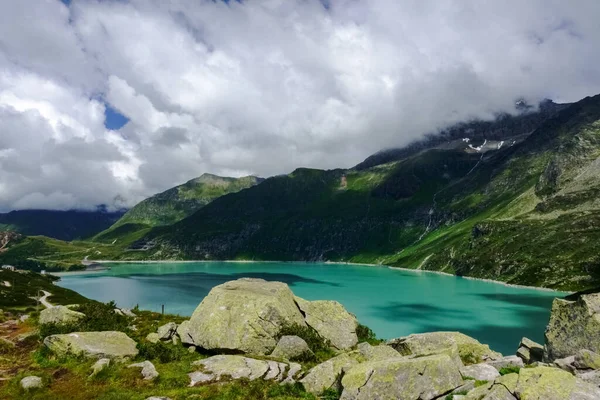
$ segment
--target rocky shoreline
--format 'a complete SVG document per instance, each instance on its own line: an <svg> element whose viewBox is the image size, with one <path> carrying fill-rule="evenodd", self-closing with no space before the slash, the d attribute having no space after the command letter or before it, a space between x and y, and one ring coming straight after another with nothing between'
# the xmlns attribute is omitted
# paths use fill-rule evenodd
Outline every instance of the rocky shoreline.
<svg viewBox="0 0 600 400"><path fill-rule="evenodd" d="M378 340L336 301L308 301L295 296L285 283L243 278L214 287L199 305L189 320L164 324L146 336L145 342L185 348L192 354L206 354L192 363L194 371L187 373L189 387L196 387L240 380L260 380L299 385L308 393L318 397L328 394L343 400L397 399L406 400L600 400L600 293L571 296L571 300L555 299L544 345L523 338L514 355L504 356L472 338L458 332L435 332L411 335L383 342ZM92 366L94 375L116 363L123 363L138 356L139 344L121 331L58 333L44 338L44 344L50 352L62 357L73 356L100 360ZM42 311L39 324L70 324L86 316L66 307L58 306ZM128 365L139 369L144 380L153 381L161 375L150 359ZM23 390L32 390L35 375L22 379Z"/></svg>

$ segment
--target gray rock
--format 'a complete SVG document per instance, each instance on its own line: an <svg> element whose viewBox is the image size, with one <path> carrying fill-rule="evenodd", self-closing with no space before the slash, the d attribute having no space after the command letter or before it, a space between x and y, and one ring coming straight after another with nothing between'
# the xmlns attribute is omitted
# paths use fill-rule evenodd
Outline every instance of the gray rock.
<svg viewBox="0 0 600 400"><path fill-rule="evenodd" d="M400 356L400 354L390 346L385 345L381 345L373 346L368 343L365 342L358 344L357 349L360 354L366 361L381 360Z"/></svg>
<svg viewBox="0 0 600 400"><path fill-rule="evenodd" d="M340 400L369 400L373 399L422 400L429 400L436 399L461 385L463 381L455 362L447 355L434 355L418 358L398 357L380 361L373 361L360 364L349 369L343 377L341 382L343 390Z"/></svg>
<svg viewBox="0 0 600 400"><path fill-rule="evenodd" d="M545 333L546 340L547 356L550 361L574 355L580 350L586 349L596 353L600 353L600 293L594 293L579 296L576 300L555 299L553 303L550 320Z"/></svg>
<svg viewBox="0 0 600 400"><path fill-rule="evenodd" d="M471 377L479 381L492 381L499 377L500 375L499 371L491 365L484 363L478 364L467 366L460 368L460 372L463 377Z"/></svg>
<svg viewBox="0 0 600 400"><path fill-rule="evenodd" d="M287 360L293 359L302 355L306 353L311 354L313 353L309 348L306 342L301 338L297 336L283 336L279 341L271 354L271 357L276 358Z"/></svg>
<svg viewBox="0 0 600 400"><path fill-rule="evenodd" d="M296 303L305 316L305 322L319 333L320 336L330 341L331 345L337 349L342 350L347 350L358 344L358 338L356 334L356 330L358 322L355 316L351 314L337 301L309 301L296 297Z"/></svg>
<svg viewBox="0 0 600 400"><path fill-rule="evenodd" d="M589 369L600 370L600 355L596 353L586 349L582 349L575 355L574 366L579 369Z"/></svg>
<svg viewBox="0 0 600 400"><path fill-rule="evenodd" d="M85 318L85 314L75 311L71 310L64 306L54 306L49 308L45 309L40 312L39 323L43 325L52 323L57 324L61 324L74 323L84 318Z"/></svg>
<svg viewBox="0 0 600 400"><path fill-rule="evenodd" d="M300 364L294 363L290 363L289 372L288 370L287 378L281 382L283 383L281 384L292 384L295 382L295 378L297 374L301 371L302 367Z"/></svg>
<svg viewBox="0 0 600 400"><path fill-rule="evenodd" d="M294 383L294 378L301 369L300 364L294 363L287 364L270 360L261 360L235 355L219 355L194 362L193 365L200 367L201 371L195 372L188 375L191 381L190 386L220 380L223 376L235 379L243 379L254 380L258 379L271 380L286 383ZM286 371L289 366L289 370L286 376Z"/></svg>
<svg viewBox="0 0 600 400"><path fill-rule="evenodd" d="M152 380L156 379L159 375L155 367L151 362L146 360L140 363L138 363L132 364L127 367L132 368L142 368L141 372L144 378L144 380Z"/></svg>
<svg viewBox="0 0 600 400"><path fill-rule="evenodd" d="M582 379L581 380L594 385L598 387L600 387L600 370L594 370L590 371L578 374L578 378Z"/></svg>
<svg viewBox="0 0 600 400"><path fill-rule="evenodd" d="M195 346L192 346L188 347L188 352L190 353L194 353L196 352L196 348Z"/></svg>
<svg viewBox="0 0 600 400"><path fill-rule="evenodd" d="M390 340L386 343L403 355L423 356L439 354L445 354L451 357L458 366L481 363L485 361L494 360L502 358L501 354L491 350L488 345L482 344L475 339L463 334L459 332L446 332L442 331L419 334L413 334L408 336Z"/></svg>
<svg viewBox="0 0 600 400"><path fill-rule="evenodd" d="M488 361L486 363L494 367L499 371L503 368L515 367L522 368L524 367L524 363L521 357L515 356L505 356L500 359L496 360Z"/></svg>
<svg viewBox="0 0 600 400"><path fill-rule="evenodd" d="M451 394L455 395L455 394L468 392L474 389L475 387L475 381L471 380L467 380L464 384L458 387L451 392Z"/></svg>
<svg viewBox="0 0 600 400"><path fill-rule="evenodd" d="M517 400L513 395L505 386L501 385L494 385L487 394L482 400Z"/></svg>
<svg viewBox="0 0 600 400"><path fill-rule="evenodd" d="M172 336L176 333L177 328L177 324L174 323L174 322L170 322L158 328L157 333L160 340L170 340Z"/></svg>
<svg viewBox="0 0 600 400"><path fill-rule="evenodd" d="M120 309L122 313L122 314L128 317L133 318L137 317L131 310L131 309L122 308Z"/></svg>
<svg viewBox="0 0 600 400"><path fill-rule="evenodd" d="M524 368L520 370L518 381L515 391L516 397L523 400L587 400L600 399L600 388L586 382L561 369L549 367L537 367L535 368Z"/></svg>
<svg viewBox="0 0 600 400"><path fill-rule="evenodd" d="M351 354L343 353L312 368L300 381L306 390L314 395L318 395L324 391L324 390L332 388L338 390L340 389L340 380L343 370L358 364L357 357Z"/></svg>
<svg viewBox="0 0 600 400"><path fill-rule="evenodd" d="M516 354L518 357L522 359L525 364L530 364L536 362L542 361L544 356L544 347L541 345L523 336Z"/></svg>
<svg viewBox="0 0 600 400"><path fill-rule="evenodd" d="M263 355L270 354L277 344L276 338L283 325L290 324L306 326L303 317L294 300L293 294L286 284L279 282L270 282L260 279L243 278L235 281L231 281L214 287L195 310L186 329L194 345L207 349L233 350L251 354Z"/></svg>
<svg viewBox="0 0 600 400"><path fill-rule="evenodd" d="M561 359L558 359L554 360L554 365L559 368L568 372L573 373L575 372L576 368L574 365L575 361L575 356L572 356Z"/></svg>
<svg viewBox="0 0 600 400"><path fill-rule="evenodd" d="M177 336L178 336L183 344L192 345L194 344L193 339L189 333L189 321L184 321L177 327L176 332Z"/></svg>
<svg viewBox="0 0 600 400"><path fill-rule="evenodd" d="M160 337L157 333L153 332L154 333L150 333L146 336L146 340L152 343L157 343L160 341Z"/></svg>
<svg viewBox="0 0 600 400"><path fill-rule="evenodd" d="M262 360L258 360L237 355L217 355L212 357L194 362L193 365L202 367L204 372L208 372L219 380L221 376L228 376L234 379L240 379L244 378L250 380L255 380L266 375L269 369L269 362Z"/></svg>
<svg viewBox="0 0 600 400"><path fill-rule="evenodd" d="M217 379L214 375L201 372L194 372L187 374L190 379L190 385L188 386L192 387L198 384L207 383L214 381Z"/></svg>
<svg viewBox="0 0 600 400"><path fill-rule="evenodd" d="M82 356L90 358L99 358L122 359L136 356L138 352L135 341L128 337L125 333L112 331L105 331L101 332L76 332L68 334L62 334L49 336L44 339L44 345L56 354Z"/></svg>
<svg viewBox="0 0 600 400"><path fill-rule="evenodd" d="M106 368L110 365L110 359L106 358L101 358L103 359L100 359L91 367L92 371L90 377L93 377Z"/></svg>
<svg viewBox="0 0 600 400"><path fill-rule="evenodd" d="M27 376L20 381L20 384L22 388L28 391L28 390L35 389L43 387L43 382L41 378L36 376Z"/></svg>
<svg viewBox="0 0 600 400"><path fill-rule="evenodd" d="M147 400L170 400L172 399L167 397L161 396L153 396L146 399Z"/></svg>

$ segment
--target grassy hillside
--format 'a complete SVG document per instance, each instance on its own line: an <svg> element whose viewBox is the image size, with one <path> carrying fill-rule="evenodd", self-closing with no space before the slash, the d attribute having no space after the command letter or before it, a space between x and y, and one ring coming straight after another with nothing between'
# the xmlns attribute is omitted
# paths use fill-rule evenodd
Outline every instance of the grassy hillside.
<svg viewBox="0 0 600 400"><path fill-rule="evenodd" d="M60 287L53 284L60 278L50 275L43 275L33 272L14 272L7 270L0 270L0 309L6 311L24 310L28 308L41 307L36 299L43 295L43 290L52 294L47 299L52 305L81 304L89 301L88 299L71 290Z"/></svg>
<svg viewBox="0 0 600 400"><path fill-rule="evenodd" d="M103 210L95 211L84 211L76 210L64 211L42 210L19 210L4 214L0 214L0 231L14 231L26 235L34 236L41 235L67 241L79 239L83 239L91 237L113 225L117 220L123 216L124 212L107 212Z"/></svg>
<svg viewBox="0 0 600 400"><path fill-rule="evenodd" d="M109 229L97 235L95 241L112 242L116 239L123 240L123 236L138 235L146 233L150 227L169 225L179 221L189 216L215 199L229 193L234 193L253 186L260 182L261 178L251 176L236 178L221 177L209 174L204 174L199 177L142 201L130 210Z"/></svg>

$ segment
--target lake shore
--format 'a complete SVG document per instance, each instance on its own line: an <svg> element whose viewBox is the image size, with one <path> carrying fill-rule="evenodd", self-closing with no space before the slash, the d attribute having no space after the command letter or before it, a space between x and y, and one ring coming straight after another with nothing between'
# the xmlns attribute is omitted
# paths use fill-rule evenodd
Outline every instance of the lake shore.
<svg viewBox="0 0 600 400"><path fill-rule="evenodd" d="M255 263L305 263L310 264L316 262L304 261L275 261L271 260L267 261L257 260L134 260L130 261L114 260L84 260L95 267L81 271L73 271L54 273L54 275L61 276L74 274L102 272L110 268L102 267L103 264L180 264L203 263L246 263L250 264ZM493 283L503 285L509 287L532 289L549 292L564 292L556 289L533 286L513 284L501 281L490 279L465 276L459 276L441 271L436 271L406 268L393 266L382 264L364 263L337 261L324 261L323 264L342 265L353 265L377 267L382 267L415 273L426 273L442 275L466 279Z"/></svg>

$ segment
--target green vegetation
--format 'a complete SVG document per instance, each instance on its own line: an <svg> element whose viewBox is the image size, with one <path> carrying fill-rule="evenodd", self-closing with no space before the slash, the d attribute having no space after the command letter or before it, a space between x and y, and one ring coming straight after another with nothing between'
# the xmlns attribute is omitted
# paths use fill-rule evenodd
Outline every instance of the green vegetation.
<svg viewBox="0 0 600 400"><path fill-rule="evenodd" d="M303 339L307 344L312 353L305 353L291 361L295 361L309 363L317 363L325 361L335 356L337 354L332 350L330 341L322 337L311 326L303 326L296 324L291 324L281 328L278 339L287 335L294 335Z"/></svg>
<svg viewBox="0 0 600 400"><path fill-rule="evenodd" d="M90 301L76 292L54 285L59 278L51 275L43 275L32 272L15 272L1 269L0 272L0 309L7 311L32 310L40 306L37 299L43 295L42 291L47 291L53 294L47 299L53 304L84 304Z"/></svg>
<svg viewBox="0 0 600 400"><path fill-rule="evenodd" d="M504 367L499 370L500 375L504 376L512 373L516 373L518 374L521 368L517 366L512 366L508 367Z"/></svg>
<svg viewBox="0 0 600 400"><path fill-rule="evenodd" d="M25 235L34 236L42 235L62 240L71 240L88 238L106 229L116 222L124 213L120 211L114 212L110 212L100 209L96 211L71 210L67 211L39 210L24 210L14 211L4 214L0 214L0 231L11 231L18 232Z"/></svg>
<svg viewBox="0 0 600 400"><path fill-rule="evenodd" d="M372 345L377 345L382 343L384 341L377 338L375 333L368 327L364 325L360 324L357 327L356 332L358 339L359 343L366 342Z"/></svg>
<svg viewBox="0 0 600 400"><path fill-rule="evenodd" d="M133 242L127 237L136 234L145 234L150 227L161 226L173 224L189 216L215 199L224 195L237 192L255 185L260 182L260 178L250 176L239 178L233 178L221 177L209 174L204 174L199 177L142 201L130 210L109 229L98 234L94 240L104 242L124 241L128 243Z"/></svg>

